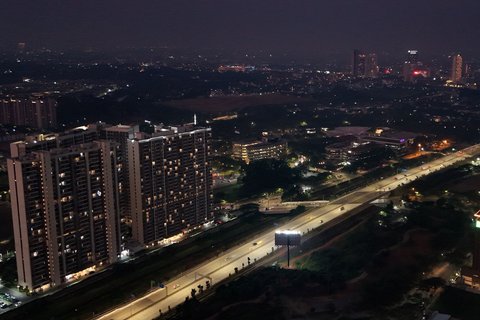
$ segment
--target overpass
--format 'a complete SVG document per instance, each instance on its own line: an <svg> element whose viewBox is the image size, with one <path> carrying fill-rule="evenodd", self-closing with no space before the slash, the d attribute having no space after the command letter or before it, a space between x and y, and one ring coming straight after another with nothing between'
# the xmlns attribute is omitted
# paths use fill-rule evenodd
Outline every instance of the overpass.
<svg viewBox="0 0 480 320"><path fill-rule="evenodd" d="M292 207L294 208L298 206L303 206L301 205L308 207L320 207L325 205L329 203L329 201L327 200L315 200L311 201L301 201L283 202L277 205L280 207Z"/></svg>

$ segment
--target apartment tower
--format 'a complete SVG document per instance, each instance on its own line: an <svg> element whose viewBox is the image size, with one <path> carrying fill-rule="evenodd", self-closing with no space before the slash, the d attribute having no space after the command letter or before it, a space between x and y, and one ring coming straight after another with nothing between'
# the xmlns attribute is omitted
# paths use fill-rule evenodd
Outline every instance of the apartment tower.
<svg viewBox="0 0 480 320"><path fill-rule="evenodd" d="M132 219L132 229L133 239L145 246L155 245L162 240L195 228L213 219L212 204L211 151L211 129L195 127L193 124L176 127L170 127L156 126L153 134L138 133L136 137L129 141L128 147L130 186L130 195Z"/></svg>
<svg viewBox="0 0 480 320"><path fill-rule="evenodd" d="M46 150L37 150L13 156L7 160L11 198L19 285L27 287L31 290L42 289L58 285L72 278L93 271L98 267L115 262L120 252L120 242L119 199L117 190L118 180L116 166L116 153L118 146L114 143L99 140L90 143Z"/></svg>

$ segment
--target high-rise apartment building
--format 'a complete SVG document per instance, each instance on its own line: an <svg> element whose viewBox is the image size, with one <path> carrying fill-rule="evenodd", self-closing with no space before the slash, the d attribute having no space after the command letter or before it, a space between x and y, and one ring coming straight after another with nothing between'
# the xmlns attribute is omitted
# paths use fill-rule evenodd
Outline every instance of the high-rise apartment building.
<svg viewBox="0 0 480 320"><path fill-rule="evenodd" d="M377 54L373 53L370 53L366 55L365 68L364 76L368 78L374 78L378 76L379 72L379 68L378 63Z"/></svg>
<svg viewBox="0 0 480 320"><path fill-rule="evenodd" d="M156 126L153 134L137 133L135 138L128 142L128 156L130 183L130 198L132 218L132 229L133 239L143 245L154 245L163 239L176 235L186 230L192 229L213 219L212 204L211 151L211 130L207 128L201 128L190 125L176 127Z"/></svg>
<svg viewBox="0 0 480 320"><path fill-rule="evenodd" d="M120 236L118 181L116 166L118 145L112 142L99 140L94 142L62 148L43 149L35 150L19 143L12 145L13 155L7 161L12 207L17 267L19 285L35 290L58 285L76 276L90 272L96 268L116 261L121 249Z"/></svg>
<svg viewBox="0 0 480 320"><path fill-rule="evenodd" d="M408 50L406 58L404 62L403 69L403 75L404 81L408 82L412 82L413 78L414 78L413 73L416 67L418 66L419 60L418 56L419 56L418 50Z"/></svg>
<svg viewBox="0 0 480 320"><path fill-rule="evenodd" d="M412 49L407 51L407 57L406 61L409 63L415 64L419 63L419 51L417 50Z"/></svg>
<svg viewBox="0 0 480 320"><path fill-rule="evenodd" d="M403 78L405 82L413 82L430 77L430 69L425 66L419 59L419 54L418 50L408 50L403 66Z"/></svg>
<svg viewBox="0 0 480 320"><path fill-rule="evenodd" d="M135 134L139 132L139 126L119 125L115 126L107 126L102 128L101 137L107 140L116 142L119 146L117 153L117 163L118 187L120 206L120 216L130 223L131 222L130 203L130 194L128 158L128 144L129 140L134 138Z"/></svg>
<svg viewBox="0 0 480 320"><path fill-rule="evenodd" d="M363 77L365 73L366 57L367 56L365 52L364 52L360 50L356 49L353 51L352 68L352 75L355 77Z"/></svg>
<svg viewBox="0 0 480 320"><path fill-rule="evenodd" d="M457 83L461 82L462 78L463 64L463 59L461 55L459 54L455 54L452 58L452 64L451 75L450 79L453 83Z"/></svg>
<svg viewBox="0 0 480 320"><path fill-rule="evenodd" d="M102 123L97 123L79 127L61 133L51 134L40 134L27 136L24 141L15 142L10 145L11 157L17 157L33 151L70 147L75 145L88 143L98 140L103 140L113 141L118 144L116 166L118 178L118 185L120 201L120 216L130 221L129 204L129 182L127 158L127 143L129 138L133 138L135 132L138 132L138 126L129 126L121 125L113 126Z"/></svg>
<svg viewBox="0 0 480 320"><path fill-rule="evenodd" d="M63 133L33 135L10 145L11 153L8 163L19 284L33 290L54 286L117 260L122 247L127 224L132 224L133 239L145 246L156 244L161 240L195 228L212 219L211 136L211 130L190 125L175 127L156 126L153 133L140 132L139 127L120 125L114 126L99 123L72 129Z"/></svg>
<svg viewBox="0 0 480 320"><path fill-rule="evenodd" d="M352 68L352 75L355 77L360 77L373 78L378 76L379 71L377 55L374 53L367 53L363 51L355 49L353 53Z"/></svg>
<svg viewBox="0 0 480 320"><path fill-rule="evenodd" d="M55 100L51 98L35 97L31 97L29 98L8 98L0 99L0 123L5 124L32 127L41 129L57 127L57 119L56 112L57 104Z"/></svg>

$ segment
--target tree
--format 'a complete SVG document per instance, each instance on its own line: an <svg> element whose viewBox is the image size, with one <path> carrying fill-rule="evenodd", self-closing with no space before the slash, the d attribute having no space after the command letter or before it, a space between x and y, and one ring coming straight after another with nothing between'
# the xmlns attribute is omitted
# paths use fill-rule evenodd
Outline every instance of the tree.
<svg viewBox="0 0 480 320"><path fill-rule="evenodd" d="M261 160L253 162L246 167L245 171L245 175L242 180L243 184L242 193L247 196L275 190L279 188L286 188L298 181L300 174L299 170L290 168L285 161L271 159Z"/></svg>
<svg viewBox="0 0 480 320"><path fill-rule="evenodd" d="M445 280L439 277L430 277L432 278L428 278L421 281L420 286L421 288L430 289L430 288L437 289L437 288L445 286L446 283Z"/></svg>

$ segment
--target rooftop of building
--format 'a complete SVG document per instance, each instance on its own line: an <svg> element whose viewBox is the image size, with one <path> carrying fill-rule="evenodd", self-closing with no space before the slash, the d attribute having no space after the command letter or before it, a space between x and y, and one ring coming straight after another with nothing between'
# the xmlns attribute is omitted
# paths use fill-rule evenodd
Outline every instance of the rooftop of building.
<svg viewBox="0 0 480 320"><path fill-rule="evenodd" d="M350 135L355 136L361 135L366 133L372 128L368 127L353 126L349 126L347 127L337 127L331 130L326 131L326 135L329 137L337 137L346 136Z"/></svg>
<svg viewBox="0 0 480 320"><path fill-rule="evenodd" d="M20 156L19 159L22 161L27 161L32 160L36 158L38 154L49 154L53 156L61 155L74 154L96 150L100 149L99 143L107 140L98 140L93 142L75 145L69 147L61 148L56 148L48 150L41 150L33 151L32 153L28 153Z"/></svg>
<svg viewBox="0 0 480 320"><path fill-rule="evenodd" d="M162 124L154 126L154 132L152 133L140 132L136 132L134 140L149 141L153 139L161 139L176 136L188 135L200 132L208 131L212 130L210 128L198 126L191 123L187 124L178 126L166 126Z"/></svg>

